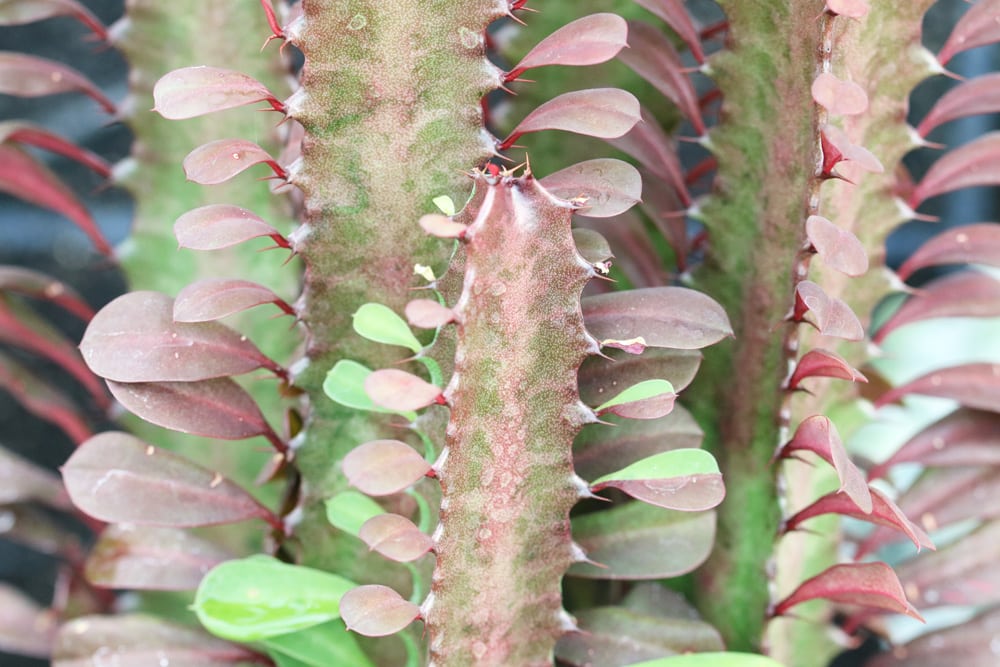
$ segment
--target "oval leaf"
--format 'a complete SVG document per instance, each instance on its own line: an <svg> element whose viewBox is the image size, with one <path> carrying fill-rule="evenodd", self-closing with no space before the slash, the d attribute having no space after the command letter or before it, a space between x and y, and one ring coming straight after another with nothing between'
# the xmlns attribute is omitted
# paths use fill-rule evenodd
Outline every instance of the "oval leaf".
<svg viewBox="0 0 1000 667"><path fill-rule="evenodd" d="M327 520L335 527L351 535L359 535L361 527L368 521L374 517L385 513L384 509L369 496L353 491L344 491L326 501L325 505Z"/></svg>
<svg viewBox="0 0 1000 667"><path fill-rule="evenodd" d="M386 513L370 518L360 529L358 535L371 549L396 562L410 562L418 559L433 548L434 542L430 536L422 532L408 519L396 514Z"/></svg>
<svg viewBox="0 0 1000 667"><path fill-rule="evenodd" d="M204 66L195 66L174 70L161 77L153 87L154 109L167 119L186 119L262 101L270 101L279 108L283 106L265 86L252 77L242 73L220 68Z"/></svg>
<svg viewBox="0 0 1000 667"><path fill-rule="evenodd" d="M608 240L598 232L584 228L573 228L572 235L577 251L583 258L593 265L603 266L613 255Z"/></svg>
<svg viewBox="0 0 1000 667"><path fill-rule="evenodd" d="M268 152L253 142L240 139L224 139L207 143L195 149L184 158L183 167L187 179L202 185L213 185L225 182L246 170L258 164L268 164L278 177L284 178L284 172Z"/></svg>
<svg viewBox="0 0 1000 667"><path fill-rule="evenodd" d="M369 340L385 344L405 347L418 354L423 347L413 334L404 320L391 309L381 304L373 303L365 303L353 314L353 327L358 334Z"/></svg>
<svg viewBox="0 0 1000 667"><path fill-rule="evenodd" d="M540 184L554 196L567 200L586 198L585 207L574 212L585 217L601 218L615 216L627 210L640 200L642 192L641 176L635 168L623 161L612 159L595 159L575 164L541 179Z"/></svg>
<svg viewBox="0 0 1000 667"><path fill-rule="evenodd" d="M272 291L264 286L247 280L210 278L196 282L185 287L178 293L173 308L173 318L175 322L204 322L213 321L264 304L277 304L287 313L294 310Z"/></svg>
<svg viewBox="0 0 1000 667"><path fill-rule="evenodd" d="M860 241L853 233L840 228L824 217L813 215L808 218L806 222L807 237L812 246L828 266L849 276L859 276L867 272L869 264L867 253Z"/></svg>
<svg viewBox="0 0 1000 667"><path fill-rule="evenodd" d="M891 390L879 398L875 404L877 408L900 399L908 394L917 394L952 399L967 407L996 412L1000 412L1000 364L977 363L950 367L928 373Z"/></svg>
<svg viewBox="0 0 1000 667"><path fill-rule="evenodd" d="M625 418L640 419L654 419L667 415L672 409L677 395L669 381L657 379L641 381L595 408L596 413L601 414L609 412Z"/></svg>
<svg viewBox="0 0 1000 667"><path fill-rule="evenodd" d="M920 615L907 600L894 571L884 562L837 564L800 585L793 593L775 606L772 616L780 616L796 605L809 600L820 598L840 603L856 605L904 614L923 621Z"/></svg>
<svg viewBox="0 0 1000 667"><path fill-rule="evenodd" d="M863 113L868 107L868 98L863 88L854 82L840 80L834 75L828 72L823 72L814 80L811 88L812 96L815 102L828 110L833 115L855 115Z"/></svg>
<svg viewBox="0 0 1000 667"><path fill-rule="evenodd" d="M68 92L80 92L92 98L109 114L116 114L116 106L85 76L76 70L54 61L22 53L0 51L0 93L22 97L36 97Z"/></svg>
<svg viewBox="0 0 1000 667"><path fill-rule="evenodd" d="M350 483L366 494L373 496L391 495L405 489L423 478L431 469L431 465L409 445L397 440L377 440L360 445L349 452L343 462L344 473Z"/></svg>
<svg viewBox="0 0 1000 667"><path fill-rule="evenodd" d="M500 150L506 150L523 134L553 129L602 138L613 138L625 135L640 119L640 110L638 101L632 94L619 89L605 88L584 90L565 93L544 103L528 114L500 146Z"/></svg>
<svg viewBox="0 0 1000 667"><path fill-rule="evenodd" d="M969 8L958 21L938 54L938 62L943 66L957 54L970 49L1000 41L1000 23L996 19L1000 6L997 0L982 0Z"/></svg>
<svg viewBox="0 0 1000 667"><path fill-rule="evenodd" d="M408 322L411 326L427 329L437 328L455 320L455 314L453 310L432 299L416 299L407 304L404 311Z"/></svg>
<svg viewBox="0 0 1000 667"><path fill-rule="evenodd" d="M955 227L933 237L922 246L901 265L897 273L901 280L906 280L916 271L922 268L947 264L978 263L1000 267L1000 225L993 223L981 223Z"/></svg>
<svg viewBox="0 0 1000 667"><path fill-rule="evenodd" d="M649 379L667 378L676 392L688 386L693 379L701 363L702 355L699 351L662 349L647 349L642 355L633 355L611 350L608 357L594 355L585 360L578 372L578 378L581 400L591 405L600 403L623 387L627 387Z"/></svg>
<svg viewBox="0 0 1000 667"><path fill-rule="evenodd" d="M1000 112L1000 73L990 73L961 82L939 98L917 127L917 133L924 138L935 128L953 120L976 115Z"/></svg>
<svg viewBox="0 0 1000 667"><path fill-rule="evenodd" d="M845 302L827 295L819 285L810 281L800 281L796 287L796 302L793 317L794 321L809 321L821 334L853 341L864 339L864 329L856 314ZM812 313L813 321L805 320L802 316L807 312Z"/></svg>
<svg viewBox="0 0 1000 667"><path fill-rule="evenodd" d="M696 512L714 508L724 499L725 492L718 466L713 456L704 450L696 449L679 449L661 453L639 461L621 470L599 478L591 484L591 491L598 491L605 488L616 488L631 496L650 504L669 509Z"/></svg>
<svg viewBox="0 0 1000 667"><path fill-rule="evenodd" d="M375 404L365 391L365 383L373 371L351 360L339 360L328 373L323 385L324 393L332 400L342 405L356 409L380 412L396 412L395 410L387 409ZM416 412L405 411L400 413L410 421L416 420Z"/></svg>
<svg viewBox="0 0 1000 667"><path fill-rule="evenodd" d="M57 476L5 448L0 447L0 505L19 503L30 501L40 501L58 508L67 508L68 504L63 486Z"/></svg>
<svg viewBox="0 0 1000 667"><path fill-rule="evenodd" d="M284 247L288 246L287 242L276 229L248 210L230 205L209 205L187 212L177 219L174 226L174 233L180 247L198 250L215 250L229 247L251 239L265 236L270 237Z"/></svg>
<svg viewBox="0 0 1000 667"><path fill-rule="evenodd" d="M397 412L405 412L414 411L428 406L436 402L442 394L441 389L410 373L396 369L381 369L371 373L364 381L364 390L375 405Z"/></svg>
<svg viewBox="0 0 1000 667"><path fill-rule="evenodd" d="M421 616L419 606L402 598L398 593L389 587L378 585L367 585L356 587L344 594L340 604L342 617L348 629L369 637L379 637L395 634Z"/></svg>
<svg viewBox="0 0 1000 667"><path fill-rule="evenodd" d="M811 377L827 377L867 383L867 378L853 367L849 365L847 361L833 352L817 348L809 351L798 360L793 373L788 382L788 389L796 389L804 379Z"/></svg>
<svg viewBox="0 0 1000 667"><path fill-rule="evenodd" d="M1000 184L1000 131L985 134L941 156L931 167L913 190L908 201L909 208L915 209L928 199L949 192L969 187Z"/></svg>
<svg viewBox="0 0 1000 667"><path fill-rule="evenodd" d="M507 81L514 80L523 72L534 68L551 65L578 66L594 65L608 61L616 55L626 46L628 31L626 21L616 14L606 13L599 13L577 19L550 34L535 46L511 71L506 77Z"/></svg>

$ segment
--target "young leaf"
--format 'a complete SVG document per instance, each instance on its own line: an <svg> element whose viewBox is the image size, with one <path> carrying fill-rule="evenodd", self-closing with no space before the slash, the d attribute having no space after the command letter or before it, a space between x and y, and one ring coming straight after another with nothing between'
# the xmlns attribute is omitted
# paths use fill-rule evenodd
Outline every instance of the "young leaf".
<svg viewBox="0 0 1000 667"><path fill-rule="evenodd" d="M295 314L294 309L270 289L251 281L231 279L207 278L188 285L179 292L174 303L173 318L175 322L204 322L213 321L264 304L274 304L287 314Z"/></svg>
<svg viewBox="0 0 1000 667"><path fill-rule="evenodd" d="M636 0L637 4L645 8L664 21L685 43L698 63L705 63L705 57L701 47L701 42L698 32L681 0Z"/></svg>
<svg viewBox="0 0 1000 667"><path fill-rule="evenodd" d="M650 504L669 509L693 512L703 511L717 506L724 498L725 492L718 466L713 456L704 450L696 449L678 449L661 453L641 460L623 469L597 479L591 485L591 491L599 491L605 488L616 488L633 497Z"/></svg>
<svg viewBox="0 0 1000 667"><path fill-rule="evenodd" d="M1000 112L1000 73L993 72L976 77L962 82L940 97L916 128L918 135L924 138L934 129L953 120L976 115Z"/></svg>
<svg viewBox="0 0 1000 667"><path fill-rule="evenodd" d="M886 563L872 562L868 563L851 563L832 566L820 574L804 582L791 594L775 606L771 616L780 616L796 605L809 600L821 598L845 604L858 605L907 615L919 620L924 620L907 600L904 592L893 570Z"/></svg>
<svg viewBox="0 0 1000 667"><path fill-rule="evenodd" d="M452 199L446 195L443 195L433 198L432 202L437 207L440 212L449 217L456 215L456 208Z"/></svg>
<svg viewBox="0 0 1000 667"><path fill-rule="evenodd" d="M946 275L932 282L910 297L882 324L873 338L874 342L879 343L895 330L905 325L927 319L951 317L978 317L983 318L1000 316L1000 281L989 274L973 270Z"/></svg>
<svg viewBox="0 0 1000 667"><path fill-rule="evenodd" d="M577 19L565 25L547 36L533 48L524 57L505 77L507 82L515 80L525 71L547 65L582 66L599 64L609 60L619 53L626 45L628 30L625 20L616 14L606 13L599 13Z"/></svg>
<svg viewBox="0 0 1000 667"><path fill-rule="evenodd" d="M1000 184L1000 131L985 134L945 154L934 163L911 193L907 203L910 208L915 210L926 200L945 193L969 187Z"/></svg>
<svg viewBox="0 0 1000 667"><path fill-rule="evenodd" d="M791 440L780 449L779 455L784 458L797 451L811 451L825 460L836 470L841 485L839 491L844 492L864 513L870 513L873 508L873 502L868 484L859 469L851 462L834 424L826 416L816 415L806 419L800 424Z"/></svg>
<svg viewBox="0 0 1000 667"><path fill-rule="evenodd" d="M391 413L396 411L381 407L374 403L365 390L365 383L373 371L351 360L339 360L328 373L323 385L324 393L330 398L337 403L351 408L370 411ZM405 411L399 413L410 421L416 420L416 413L411 411Z"/></svg>
<svg viewBox="0 0 1000 667"><path fill-rule="evenodd" d="M408 302L404 312L410 325L418 328L431 329L440 327L455 320L455 314L453 310L432 299L418 299Z"/></svg>
<svg viewBox="0 0 1000 667"><path fill-rule="evenodd" d="M68 92L80 92L92 98L109 114L116 114L116 107L95 84L78 71L54 61L26 54L14 52L0 51L0 93L22 97L36 97Z"/></svg>
<svg viewBox="0 0 1000 667"><path fill-rule="evenodd" d="M524 134L553 129L602 138L613 138L625 135L640 119L639 103L631 93L614 88L584 90L565 93L542 104L526 116L500 145L498 150L505 150L510 147Z"/></svg>
<svg viewBox="0 0 1000 667"><path fill-rule="evenodd" d="M381 304L373 303L365 303L353 314L353 328L360 335L369 340L385 344L405 347L417 354L423 349L423 345L416 338L405 321L391 309Z"/></svg>
<svg viewBox="0 0 1000 667"><path fill-rule="evenodd" d="M110 164L100 156L39 126L25 121L14 120L0 122L0 143L11 142L30 145L65 156L91 169L101 177L108 178L112 175Z"/></svg>
<svg viewBox="0 0 1000 667"><path fill-rule="evenodd" d="M374 517L385 513L384 509L369 496L353 491L344 491L326 501L325 506L327 519L333 526L349 534L357 536L365 523Z"/></svg>
<svg viewBox="0 0 1000 667"><path fill-rule="evenodd" d="M248 558L228 561L212 569L201 582L192 607L203 626L217 636L240 642L256 641L301 630L340 617L339 604L343 595L355 586L352 582L334 574L301 566L287 564L266 556L257 555Z"/></svg>
<svg viewBox="0 0 1000 667"><path fill-rule="evenodd" d="M806 222L806 228L808 240L827 266L850 276L859 276L867 272L869 264L867 253L864 247L855 235L849 231L843 230L827 219L821 216L811 215Z"/></svg>
<svg viewBox="0 0 1000 667"><path fill-rule="evenodd" d="M1000 41L1000 24L996 20L997 12L1000 6L996 0L983 0L971 7L958 21L937 56L939 64L944 66L957 54L970 49Z"/></svg>
<svg viewBox="0 0 1000 667"><path fill-rule="evenodd" d="M266 100L277 110L283 110L283 106L267 88L254 78L242 73L220 68L204 66L195 66L174 70L161 77L153 88L154 110L165 118L174 120L191 118Z"/></svg>
<svg viewBox="0 0 1000 667"><path fill-rule="evenodd" d="M341 665L353 667L376 667L357 643L356 636L348 632L343 622L338 619L327 623L290 633L264 639L263 643L279 667L330 667L330 665Z"/></svg>
<svg viewBox="0 0 1000 667"><path fill-rule="evenodd" d="M631 386L643 381L658 378L667 378L676 392L688 386L693 379L701 363L702 355L699 351L652 348L644 351L642 355L633 355L617 351L609 351L608 357L594 355L585 360L577 374L581 399L588 405L599 404L621 388Z"/></svg>
<svg viewBox="0 0 1000 667"><path fill-rule="evenodd" d="M44 610L32 600L16 589L4 583L0 583L0 651L47 659L51 654L54 637L58 626L58 618L48 610Z"/></svg>
<svg viewBox="0 0 1000 667"><path fill-rule="evenodd" d="M906 280L916 271L923 268L947 264L978 263L994 266L1000 266L1000 227L995 223L981 223L955 227L933 237L913 253L900 267L897 273L901 280Z"/></svg>
<svg viewBox="0 0 1000 667"><path fill-rule="evenodd" d="M59 478L48 471L0 446L0 505L19 503L30 501L41 501L53 507L66 509L68 506L66 495Z"/></svg>
<svg viewBox="0 0 1000 667"><path fill-rule="evenodd" d="M603 218L615 216L627 210L641 199L642 187L640 173L628 163L613 159L596 159L577 163L540 179L540 184L554 196L567 200L586 198L585 207L576 212L583 217Z"/></svg>
<svg viewBox="0 0 1000 667"><path fill-rule="evenodd" d="M420 617L420 610L419 606L402 598L394 589L380 585L365 585L353 589L345 593L340 603L342 617L348 630L354 631L362 635L373 637L387 636L398 632Z"/></svg>
<svg viewBox="0 0 1000 667"><path fill-rule="evenodd" d="M108 38L106 27L92 12L75 0L5 0L0 6L0 25L6 26L27 24L55 17L65 16L74 18L90 29L97 40L104 41Z"/></svg>
<svg viewBox="0 0 1000 667"><path fill-rule="evenodd" d="M409 445L397 440L375 440L356 447L345 456L343 463L343 471L349 482L367 495L376 496L390 495L403 490L423 478L431 469L430 464Z"/></svg>
<svg viewBox="0 0 1000 667"><path fill-rule="evenodd" d="M862 340L864 336L864 330L857 316L845 302L827 295L818 284L805 280L798 283L796 287L796 300L792 319L799 322L806 321L813 325L821 334L853 341ZM807 312L813 313L813 321L805 320L803 316Z"/></svg>
<svg viewBox="0 0 1000 667"><path fill-rule="evenodd" d="M184 171L188 180L203 185L213 185L225 182L257 164L267 164L277 177L284 179L286 175L282 167L263 148L252 142L240 139L224 139L207 143L195 149L186 156L183 162Z"/></svg>
<svg viewBox="0 0 1000 667"><path fill-rule="evenodd" d="M23 267L6 265L0 267L0 291L17 293L35 298L49 300L84 321L88 321L94 316L94 312L80 294L70 286L46 274Z"/></svg>
<svg viewBox="0 0 1000 667"><path fill-rule="evenodd" d="M262 518L272 523L277 521L270 512L236 484L175 454L149 445L128 434L119 432L105 432L93 437L78 448L61 469L66 487L74 504L89 515L104 521L115 523L131 523L178 527L202 526L229 523L255 518Z"/></svg>
<svg viewBox="0 0 1000 667"><path fill-rule="evenodd" d="M640 382L623 391L595 408L597 414L611 413L623 417L635 419L655 419L666 415L672 410L676 396L672 386L669 381L658 379L653 379Z"/></svg>
<svg viewBox="0 0 1000 667"><path fill-rule="evenodd" d="M208 205L189 211L178 218L174 226L174 233L181 248L188 248L196 250L213 250L227 248L251 239L267 236L273 239L280 247L288 247L288 242L276 229L248 210L231 205Z"/></svg>
<svg viewBox="0 0 1000 667"><path fill-rule="evenodd" d="M629 132L620 137L607 140L609 144L633 157L647 169L672 187L684 208L688 207L692 202L673 141L666 135L657 119L644 108L641 108L641 122L637 123Z"/></svg>
<svg viewBox="0 0 1000 667"><path fill-rule="evenodd" d="M926 374L893 389L880 397L875 404L877 408L898 400L909 394L918 394L952 399L967 407L996 412L1000 412L1000 364L982 363L974 363L945 368Z"/></svg>
<svg viewBox="0 0 1000 667"><path fill-rule="evenodd" d="M391 560L398 562L410 562L418 559L433 548L434 542L430 536L422 532L408 519L396 514L386 513L370 518L360 529L358 535L371 549Z"/></svg>
<svg viewBox="0 0 1000 667"><path fill-rule="evenodd" d="M799 359L792 375L788 382L788 388L792 390L797 389L803 380L810 377L829 377L856 382L868 382L867 378L836 353L817 348L808 352Z"/></svg>
<svg viewBox="0 0 1000 667"><path fill-rule="evenodd" d="M608 240L598 232L585 228L575 228L571 230L575 246L579 254L590 263L595 265L604 263L613 257L613 253L610 247Z"/></svg>
<svg viewBox="0 0 1000 667"><path fill-rule="evenodd" d="M833 115L857 115L866 111L868 107L868 98L863 88L854 82L840 80L834 75L828 72L821 72L813 82L811 90L814 101L828 110Z"/></svg>
<svg viewBox="0 0 1000 667"><path fill-rule="evenodd" d="M381 369L373 372L364 379L364 390L374 404L394 412L403 413L418 410L437 402L442 392L440 388L410 373L396 369Z"/></svg>

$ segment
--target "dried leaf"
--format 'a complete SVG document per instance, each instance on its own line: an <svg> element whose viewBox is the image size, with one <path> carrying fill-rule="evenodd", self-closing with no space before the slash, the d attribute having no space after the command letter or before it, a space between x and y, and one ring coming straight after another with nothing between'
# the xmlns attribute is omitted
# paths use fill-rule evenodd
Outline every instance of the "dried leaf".
<svg viewBox="0 0 1000 667"><path fill-rule="evenodd" d="M278 178L285 178L285 172L270 155L269 153L255 143L241 139L224 139L207 143L191 151L184 159L183 166L187 179L202 185L213 185L225 182L246 170L258 164L267 164Z"/></svg>
<svg viewBox="0 0 1000 667"><path fill-rule="evenodd" d="M243 73L215 67L195 66L174 70L161 77L153 88L154 110L165 118L174 120L191 118L262 101L268 101L277 109L283 109L283 105L262 83Z"/></svg>
<svg viewBox="0 0 1000 667"><path fill-rule="evenodd" d="M796 301L792 319L796 321L808 321L823 335L855 341L864 339L864 329L856 314L845 302L827 295L819 285L810 281L800 281L796 286ZM803 317L806 312L812 313L813 321L805 320Z"/></svg>
<svg viewBox="0 0 1000 667"><path fill-rule="evenodd" d="M5 448L0 447L0 504L10 504L31 501L39 501L57 508L67 509L69 506L63 486L57 476Z"/></svg>
<svg viewBox="0 0 1000 667"><path fill-rule="evenodd" d="M6 26L27 24L51 18L65 16L74 18L90 29L98 40L105 41L108 37L106 28L102 22L84 6L75 0L4 0L0 5L0 25Z"/></svg>
<svg viewBox="0 0 1000 667"><path fill-rule="evenodd" d="M629 132L620 137L607 140L609 144L635 158L647 169L662 180L671 185L684 208L688 207L692 201L685 182L683 171L676 153L676 149L672 139L666 135L657 119L644 108L641 108L641 122L637 123ZM648 194L649 189L643 189Z"/></svg>
<svg viewBox="0 0 1000 667"><path fill-rule="evenodd" d="M109 114L116 114L116 106L104 95L102 91L85 76L76 70L54 61L22 53L14 52L0 51L0 93L22 97L37 97L68 92L80 92L92 98Z"/></svg>
<svg viewBox="0 0 1000 667"><path fill-rule="evenodd" d="M626 211L641 199L642 185L639 172L629 164L616 159L594 159L575 164L540 179L540 184L553 195L564 200L585 199L584 208L574 211L579 215L586 217L603 218L614 216Z"/></svg>
<svg viewBox="0 0 1000 667"><path fill-rule="evenodd" d="M437 328L454 321L455 317L454 311L434 300L428 299L416 299L407 304L404 311L408 322L411 326L428 329Z"/></svg>
<svg viewBox="0 0 1000 667"><path fill-rule="evenodd" d="M613 138L625 135L640 119L639 103L631 93L616 88L603 88L568 92L547 101L528 114L499 146L499 150L506 150L524 134L553 129L602 138Z"/></svg>
<svg viewBox="0 0 1000 667"><path fill-rule="evenodd" d="M833 115L856 115L865 112L868 107L868 98L863 88L854 82L840 80L834 75L828 72L821 72L814 81L811 88L812 96L815 102L828 110Z"/></svg>
<svg viewBox="0 0 1000 667"><path fill-rule="evenodd" d="M364 381L364 390L375 405L397 412L415 411L437 402L442 393L440 388L413 374L396 369L381 369L372 372Z"/></svg>
<svg viewBox="0 0 1000 667"><path fill-rule="evenodd" d="M797 451L811 451L832 465L836 471L841 485L838 491L842 491L866 514L873 510L873 502L868 485L860 470L851 462L835 426L826 416L816 415L806 419L800 424L791 440L783 446L779 453L783 459Z"/></svg>
<svg viewBox="0 0 1000 667"><path fill-rule="evenodd" d="M396 514L386 513L371 518L362 525L359 531L359 536L371 549L395 562L411 562L418 559L433 548L434 542L430 536L422 532L409 519Z"/></svg>
<svg viewBox="0 0 1000 667"><path fill-rule="evenodd" d="M356 447L345 456L343 463L343 471L349 482L367 495L376 496L390 495L403 490L420 480L431 470L431 465L409 445L397 440L375 440Z"/></svg>
<svg viewBox="0 0 1000 667"><path fill-rule="evenodd" d="M939 62L943 67L957 54L973 48L994 43L1000 40L1000 23L996 20L1000 7L1000 0L981 0L964 13L958 21L937 56Z"/></svg>
<svg viewBox="0 0 1000 667"><path fill-rule="evenodd" d="M230 247L251 239L265 236L270 237L283 247L287 246L287 242L276 229L248 210L239 207L227 205L208 205L189 211L177 219L174 226L174 232L180 247L198 250L214 250Z"/></svg>
<svg viewBox="0 0 1000 667"><path fill-rule="evenodd" d="M808 352L799 359L792 375L788 382L788 389L797 389L804 379L811 377L829 377L851 381L867 383L868 379L840 356L832 352L818 348Z"/></svg>
<svg viewBox="0 0 1000 667"><path fill-rule="evenodd" d="M881 562L866 563L851 563L832 566L820 574L804 582L792 594L776 605L772 615L780 616L796 605L809 600L820 598L846 604L858 605L908 615L919 620L924 620L908 601L892 568Z"/></svg>
<svg viewBox="0 0 1000 667"><path fill-rule="evenodd" d="M340 603L341 615L348 629L369 637L379 637L395 634L421 616L419 606L402 598L398 593L389 587L378 585L367 585L357 587L345 593Z"/></svg>
<svg viewBox="0 0 1000 667"><path fill-rule="evenodd" d="M551 65L582 66L599 64L614 58L626 45L628 30L625 20L616 14L606 13L599 13L577 19L550 34L529 51L525 56L505 77L507 81L515 80L521 73L534 68Z"/></svg>
<svg viewBox="0 0 1000 667"><path fill-rule="evenodd" d="M879 398L875 404L877 408L898 400L908 394L917 394L952 399L967 407L996 412L1000 412L1000 364L982 363L975 363L944 368L921 376L891 390Z"/></svg>
<svg viewBox="0 0 1000 667"><path fill-rule="evenodd" d="M0 143L11 142L34 146L69 158L91 169L100 176L108 179L111 175L111 167L108 162L98 155L39 126L29 122L18 120L0 122Z"/></svg>
<svg viewBox="0 0 1000 667"><path fill-rule="evenodd" d="M857 237L851 232L840 228L824 217L813 215L808 218L806 222L807 238L827 266L850 276L860 276L867 272L869 264L867 252Z"/></svg>
<svg viewBox="0 0 1000 667"><path fill-rule="evenodd" d="M16 589L4 583L0 583L0 651L41 658L48 658L51 653L55 634L58 627L58 618L53 612L43 609L35 602Z"/></svg>
<svg viewBox="0 0 1000 667"><path fill-rule="evenodd" d="M698 63L705 63L705 58L701 45L699 34L681 0L636 0L637 4L645 8L664 21L685 43Z"/></svg>
<svg viewBox="0 0 1000 667"><path fill-rule="evenodd" d="M915 210L925 201L936 196L968 187L1000 184L1000 131L985 134L943 155L934 163L911 193L907 202L909 207Z"/></svg>
<svg viewBox="0 0 1000 667"><path fill-rule="evenodd" d="M918 249L902 264L897 272L900 279L906 280L917 270L931 266L950 264L977 263L1000 267L1000 225L993 223L980 223L951 228L933 237Z"/></svg>
<svg viewBox="0 0 1000 667"><path fill-rule="evenodd" d="M951 317L974 317L983 318L1000 316L1000 282L991 275L974 270L950 274L931 282L906 300L879 329L873 337L874 342L879 343L892 332L905 325L928 319Z"/></svg>
<svg viewBox="0 0 1000 667"><path fill-rule="evenodd" d="M623 469L596 479L591 485L591 491L599 491L605 488L616 488L633 497L647 503L668 509L693 512L708 510L720 504L725 496L725 490L717 464L712 454L700 449L679 449L660 453L638 461Z"/></svg>
<svg viewBox="0 0 1000 667"><path fill-rule="evenodd" d="M1000 112L1000 73L989 73L964 81L949 90L935 102L933 106L916 128L918 135L925 138L934 129L944 124L957 119L976 115Z"/></svg>
<svg viewBox="0 0 1000 667"><path fill-rule="evenodd" d="M286 313L292 308L271 290L254 282L236 279L207 278L188 285L179 292L173 305L173 318L175 322L210 322L264 304L276 304Z"/></svg>
<svg viewBox="0 0 1000 667"><path fill-rule="evenodd" d="M930 425L908 440L887 460L869 470L869 479L881 478L896 464L907 462L917 462L924 466L1000 466L1000 415L990 412L961 408Z"/></svg>

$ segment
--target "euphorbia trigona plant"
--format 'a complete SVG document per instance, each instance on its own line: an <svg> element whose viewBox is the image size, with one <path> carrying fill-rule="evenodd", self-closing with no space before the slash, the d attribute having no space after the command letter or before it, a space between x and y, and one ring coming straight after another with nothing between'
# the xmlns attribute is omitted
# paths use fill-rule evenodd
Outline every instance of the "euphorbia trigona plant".
<svg viewBox="0 0 1000 667"><path fill-rule="evenodd" d="M193 591L193 610L206 630L229 642L175 624L190 619L86 615L24 643L38 654L52 648L55 665L98 664L112 654L123 665L150 658L193 665L824 665L835 649L830 620L836 604L850 629L876 624L882 611L920 616L906 596L984 606L997 600L967 582L984 555L968 544L988 541L990 514L934 491L969 484L991 491L998 388L996 365L974 362L936 371L888 390L875 381L862 399L857 389L875 375L862 341L869 313L890 288L881 262L884 235L931 196L999 180L996 138L989 134L947 155L915 184L900 165L937 125L974 113L1000 111L990 79L956 86L914 131L906 123L907 95L961 50L1000 41L1000 4L986 0L969 9L936 59L920 46L920 21L931 2L722 2L719 24L698 27L680 1L541 3L534 15L523 2L138 3L112 33L133 63L137 109L151 106L166 120L135 113L137 141L130 169L118 169L139 203L137 234L120 253L138 291L127 293L94 314L80 346L85 363L129 412L171 430L215 439L263 438L273 453L267 458L203 441L201 453L165 432L134 427L90 437L78 419L60 421L81 441L62 477L75 507L108 525L85 567L89 583L68 586L83 611L112 611L104 588ZM843 437L859 424L853 405L896 402L905 393L950 397L965 406L917 435L867 476L848 456ZM993 277L970 269L932 283L879 321L873 341L919 319L996 315L999 301ZM16 144L56 148L103 170L103 164L25 124L13 126L0 147L9 154L4 187L72 217L109 256L110 248L72 198ZM934 546L925 531L974 515L984 527L947 548L958 573L942 574L920 556L903 566L903 579L869 555L888 541L908 537L918 549ZM996 230L975 224L929 243L900 272L903 279L924 266L998 262ZM971 641L943 633L879 663L934 664L943 649L988 664L990 613L970 625ZM0 63L5 90L20 95L58 92L71 76L49 63L10 53ZM232 54L221 42L258 35L302 52L296 88L289 96L262 78L277 65L273 52ZM0 321L4 338L74 368L101 408L109 400L62 345L24 344L41 326L22 306ZM104 36L103 28L72 0L0 2L0 21L14 23L70 13ZM191 271L176 282L148 269L171 230ZM65 507L65 495L51 478L28 475L8 503L37 499ZM928 466L901 500L889 487L868 486L899 461ZM853 554L840 553L836 514L878 525ZM67 301L39 277L8 269L4 289ZM265 129L243 129L232 119L262 120L245 106L261 102L287 142L262 147ZM702 156L686 169L678 158L674 134L696 138ZM218 320L277 307L296 323ZM168 24L170 68L144 48ZM302 296L293 300L286 254L302 260ZM245 192L258 169L272 181L273 198ZM166 192L155 178L187 178L189 200ZM234 482L253 461L264 494ZM40 612L24 603L12 615L25 628ZM288 206L301 225L287 235L278 219ZM246 522L247 531L217 533L203 527ZM4 380L29 405L40 393ZM252 245L265 236L277 248L262 254ZM223 198L201 194L233 181ZM85 574L73 555L70 582Z"/></svg>

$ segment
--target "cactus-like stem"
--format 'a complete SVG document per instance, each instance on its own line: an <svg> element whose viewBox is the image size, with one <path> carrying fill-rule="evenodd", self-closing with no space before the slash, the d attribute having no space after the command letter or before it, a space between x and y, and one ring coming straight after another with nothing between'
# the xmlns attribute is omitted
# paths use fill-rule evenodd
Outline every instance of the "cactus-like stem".
<svg viewBox="0 0 1000 667"><path fill-rule="evenodd" d="M438 667L551 666L554 642L566 630L560 592L561 576L574 559L568 512L581 493L572 467L571 444L581 425L595 417L579 400L576 375L580 363L593 347L584 329L579 296L593 269L576 252L570 232L570 204L550 197L530 175L522 178L480 179L488 189L477 217L469 229L464 291L456 307L458 335L455 373L446 395L453 411L438 472L443 492L440 526L436 534L437 568L425 614L431 639L432 664Z"/></svg>

